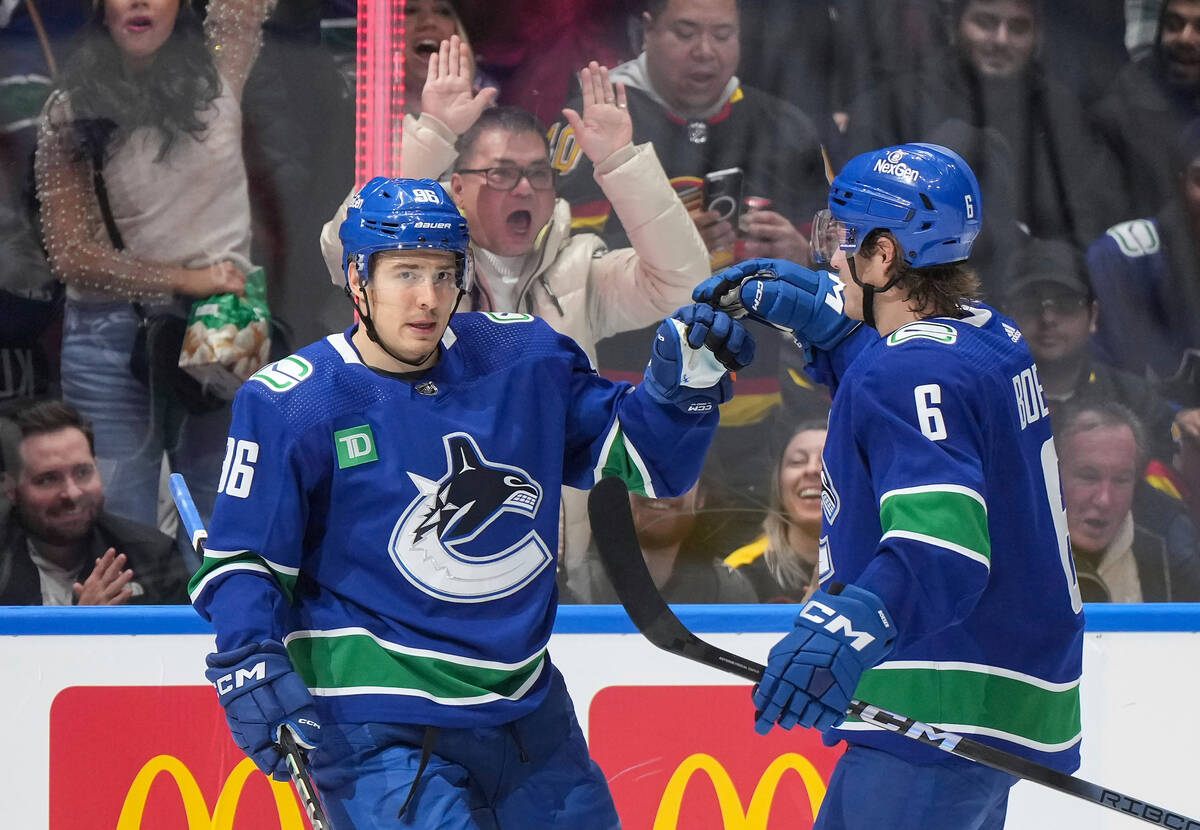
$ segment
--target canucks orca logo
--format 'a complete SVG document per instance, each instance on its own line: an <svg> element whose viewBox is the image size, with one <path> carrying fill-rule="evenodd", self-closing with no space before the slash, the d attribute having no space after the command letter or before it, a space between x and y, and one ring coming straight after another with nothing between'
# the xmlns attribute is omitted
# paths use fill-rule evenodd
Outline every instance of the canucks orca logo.
<svg viewBox="0 0 1200 830"><path fill-rule="evenodd" d="M553 560L545 542L532 530L496 552L494 540L490 540L487 549L473 542L507 512L533 519L543 497L540 485L519 468L487 461L470 435L456 432L443 437L448 472L437 482L409 472L419 492L395 525L388 549L400 572L415 586L429 595L454 602L483 602L512 594L526 585Z"/></svg>

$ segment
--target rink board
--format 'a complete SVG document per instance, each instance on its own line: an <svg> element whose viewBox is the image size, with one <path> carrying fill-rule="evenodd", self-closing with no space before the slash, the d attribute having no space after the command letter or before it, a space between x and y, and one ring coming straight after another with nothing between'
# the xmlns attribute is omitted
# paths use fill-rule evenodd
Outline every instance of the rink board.
<svg viewBox="0 0 1200 830"><path fill-rule="evenodd" d="M213 692L202 680L204 657L212 648L212 632L189 608L89 609L0 608L0 661L7 679L0 694L6 750L0 761L0 782L7 827L52 830L300 830L308 827L289 792L250 769L230 740ZM561 608L550 654L565 675L594 755L610 779L626 830L802 830L809 827L838 753L810 732L754 734L748 683L659 651L638 636L618 607ZM1194 746L1200 745L1200 719L1190 701L1200 679L1200 607L1162 606L1089 606L1083 691L1084 743L1082 777L1192 817L1200 816L1200 789L1195 786ZM795 611L785 606L679 607L684 622L722 648L762 660ZM1142 823L1023 782L1013 792L1008 828L1132 829Z"/></svg>

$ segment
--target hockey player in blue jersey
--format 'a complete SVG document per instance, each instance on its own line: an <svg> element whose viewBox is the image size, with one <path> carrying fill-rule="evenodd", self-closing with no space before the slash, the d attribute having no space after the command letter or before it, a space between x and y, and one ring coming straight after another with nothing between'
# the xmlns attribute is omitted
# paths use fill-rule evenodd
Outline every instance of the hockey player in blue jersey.
<svg viewBox="0 0 1200 830"><path fill-rule="evenodd" d="M846 280L779 260L747 261L702 283L695 296L791 332L810 357L809 371L835 391L823 457L823 522L819 564L820 590L801 608L792 630L771 650L765 675L753 693L759 733L799 725L821 729L828 743L847 742L814 827L818 830L874 829L1000 830L1013 777L844 717L852 697L964 734L1069 773L1079 765L1082 609L1070 551L1049 417L1032 357L1014 323L973 298L978 282L964 263L983 218L976 176L956 153L935 145L906 143L853 158L832 183L828 204L814 222L813 250Z"/></svg>
<svg viewBox="0 0 1200 830"><path fill-rule="evenodd" d="M362 188L341 228L348 288L362 322L262 369L239 391L204 562L189 586L194 606L215 628L217 649L207 663L237 744L267 773L287 777L276 744L279 729L290 728L310 751L311 772L337 830L399 826L451 828L615 828L620 824L603 774L590 758L562 678L546 652L556 608L555 567L561 486L588 487L603 475L620 475L632 490L652 496L678 495L695 483L717 420L717 405L731 393L727 370L750 362L755 344L740 323L706 306L684 307L658 329L644 381L637 387L601 379L577 344L528 314L453 313L472 276L466 222L440 186L432 180L375 179Z"/></svg>

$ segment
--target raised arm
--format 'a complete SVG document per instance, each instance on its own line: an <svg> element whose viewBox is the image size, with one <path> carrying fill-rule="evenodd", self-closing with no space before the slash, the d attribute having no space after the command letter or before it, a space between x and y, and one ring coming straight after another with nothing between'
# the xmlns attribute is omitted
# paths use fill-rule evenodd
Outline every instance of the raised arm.
<svg viewBox="0 0 1200 830"><path fill-rule="evenodd" d="M244 85L260 49L262 40L262 25L275 7L276 0L214 0L209 3L205 25L206 39L217 69L231 89L236 99L240 101Z"/></svg>
<svg viewBox="0 0 1200 830"><path fill-rule="evenodd" d="M42 208L43 234L52 270L63 281L79 287L100 290L120 298L160 298L175 293L201 297L226 291L240 291L240 273L234 274L237 269L224 263L200 269L191 269L139 259L115 248L107 235L92 179L91 163L78 157L70 119L70 110L64 96L51 100L42 118L35 158L35 169L38 193Z"/></svg>
<svg viewBox="0 0 1200 830"><path fill-rule="evenodd" d="M608 252L592 263L592 318L599 321L596 332L598 338L647 326L690 301L691 290L709 275L708 253L688 213L672 187L651 144L634 145L624 85L611 83L607 69L593 61L581 71L582 113L564 109L582 151L594 165L594 177L625 228L633 247Z"/></svg>

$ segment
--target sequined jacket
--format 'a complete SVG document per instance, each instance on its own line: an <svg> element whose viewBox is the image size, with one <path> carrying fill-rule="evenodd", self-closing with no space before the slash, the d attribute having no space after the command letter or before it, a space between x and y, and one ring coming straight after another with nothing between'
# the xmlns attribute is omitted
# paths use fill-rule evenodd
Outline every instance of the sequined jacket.
<svg viewBox="0 0 1200 830"><path fill-rule="evenodd" d="M261 44L261 26L274 0L218 0L209 5L204 35L222 86L202 115L207 127L200 137L185 133L177 137L166 158L158 160L160 143L152 128L136 128L106 154L103 173L111 209L126 246L118 251L106 230L92 175L92 163L77 147L70 96L62 89L51 95L42 113L35 164L38 193L41 202L44 239L53 271L67 283L71 297L94 301L131 298L163 303L171 297L173 267L194 268L229 259L249 270L250 220L246 175L241 153L241 92Z"/></svg>

